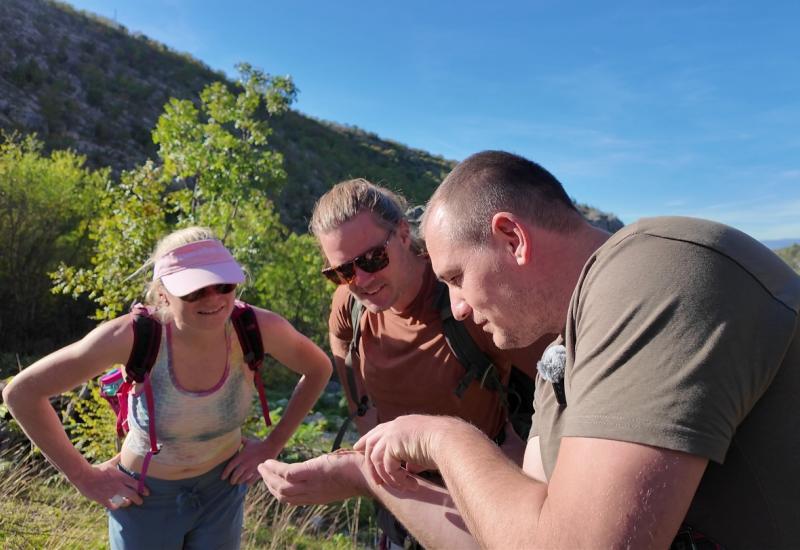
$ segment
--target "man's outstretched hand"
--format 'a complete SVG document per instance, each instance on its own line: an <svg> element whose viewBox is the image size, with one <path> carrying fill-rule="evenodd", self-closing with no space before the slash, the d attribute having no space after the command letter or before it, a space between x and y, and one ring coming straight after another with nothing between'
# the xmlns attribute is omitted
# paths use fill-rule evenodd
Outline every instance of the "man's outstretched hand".
<svg viewBox="0 0 800 550"><path fill-rule="evenodd" d="M364 458L362 453L353 451L341 451L320 456L302 463L288 464L273 460L268 460L258 466L258 471L270 492L281 502L298 505L323 504L339 501L358 496L366 496L370 494L362 470Z"/></svg>

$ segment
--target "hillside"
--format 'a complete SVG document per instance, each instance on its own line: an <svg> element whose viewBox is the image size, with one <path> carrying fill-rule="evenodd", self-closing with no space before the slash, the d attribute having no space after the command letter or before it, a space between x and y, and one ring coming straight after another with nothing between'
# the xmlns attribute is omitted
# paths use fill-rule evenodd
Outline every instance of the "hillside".
<svg viewBox="0 0 800 550"><path fill-rule="evenodd" d="M90 167L110 166L116 171L130 169L156 153L149 134L169 97L194 98L207 83L227 78L199 61L108 20L76 10L65 4L43 0L3 0L0 4L0 128L38 133L48 150L70 148L87 156ZM316 199L335 182L352 177L365 177L402 191L414 204L423 202L453 165L453 161L402 145L359 129L317 120L294 110L270 121L274 131L272 145L284 154L288 181L277 202L284 222L296 231L305 231L308 216ZM595 209L581 208L595 224L615 230L623 223Z"/></svg>
<svg viewBox="0 0 800 550"><path fill-rule="evenodd" d="M800 275L800 244L792 244L794 245L781 249L775 250L776 254L780 257Z"/></svg>

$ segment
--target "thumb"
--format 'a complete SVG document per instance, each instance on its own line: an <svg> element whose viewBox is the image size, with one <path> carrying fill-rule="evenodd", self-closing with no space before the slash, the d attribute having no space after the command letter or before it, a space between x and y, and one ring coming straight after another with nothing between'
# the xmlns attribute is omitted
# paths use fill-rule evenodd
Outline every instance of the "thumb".
<svg viewBox="0 0 800 550"><path fill-rule="evenodd" d="M366 437L368 436L362 436L353 446L353 450L358 451L364 451L366 447Z"/></svg>

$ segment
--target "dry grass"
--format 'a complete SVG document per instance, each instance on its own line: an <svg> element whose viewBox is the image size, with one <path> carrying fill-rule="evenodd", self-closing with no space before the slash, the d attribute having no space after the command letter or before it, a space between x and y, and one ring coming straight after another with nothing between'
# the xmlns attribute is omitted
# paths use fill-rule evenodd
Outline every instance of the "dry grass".
<svg viewBox="0 0 800 550"><path fill-rule="evenodd" d="M101 507L85 499L39 456L34 455L27 445L19 445L0 454L0 549L21 549L76 550L103 549L108 547L106 513ZM263 484L256 484L248 493L245 511L245 527L242 539L242 549L283 549L287 548L331 550L374 547L374 541L369 534L374 530L362 524L369 515L361 501L357 499L341 504L321 506L295 507L280 504L267 492Z"/></svg>
<svg viewBox="0 0 800 550"><path fill-rule="evenodd" d="M23 446L19 446L0 455L0 547L12 549L99 549L108 547L106 532L105 514L100 508L80 496L72 487L65 484L55 470L43 464L40 458L34 456Z"/></svg>
<svg viewBox="0 0 800 550"><path fill-rule="evenodd" d="M337 549L374 547L374 540L363 540L373 529L359 529L360 518L362 510L362 499L355 499L343 504L298 507L283 505L277 502L261 483L249 490L245 512L245 528L242 541L243 549L264 549L305 548Z"/></svg>

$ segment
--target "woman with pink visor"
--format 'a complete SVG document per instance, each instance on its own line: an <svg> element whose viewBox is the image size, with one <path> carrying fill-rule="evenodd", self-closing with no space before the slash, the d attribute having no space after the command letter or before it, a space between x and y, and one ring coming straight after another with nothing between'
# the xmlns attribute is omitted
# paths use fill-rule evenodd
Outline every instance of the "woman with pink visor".
<svg viewBox="0 0 800 550"><path fill-rule="evenodd" d="M207 228L191 227L171 233L158 244L152 256L154 274L145 299L150 315L159 321L162 334L159 351L149 375L160 451L152 455L148 431L151 420L143 391L135 386L127 399L129 431L117 456L102 464L91 465L70 443L48 399L95 377L116 364L126 364L134 344L130 313L98 326L84 338L45 357L22 371L4 391L5 402L28 436L83 495L109 509L109 540L113 549L154 548L240 548L244 498L248 485L259 479L256 468L262 461L275 458L319 397L331 374L330 362L325 353L276 313L253 307L265 351L293 371L302 375L279 422L262 442L243 438L241 428L250 413L253 400L253 379L230 319L235 306L235 288L246 280L243 270L224 246Z"/></svg>

